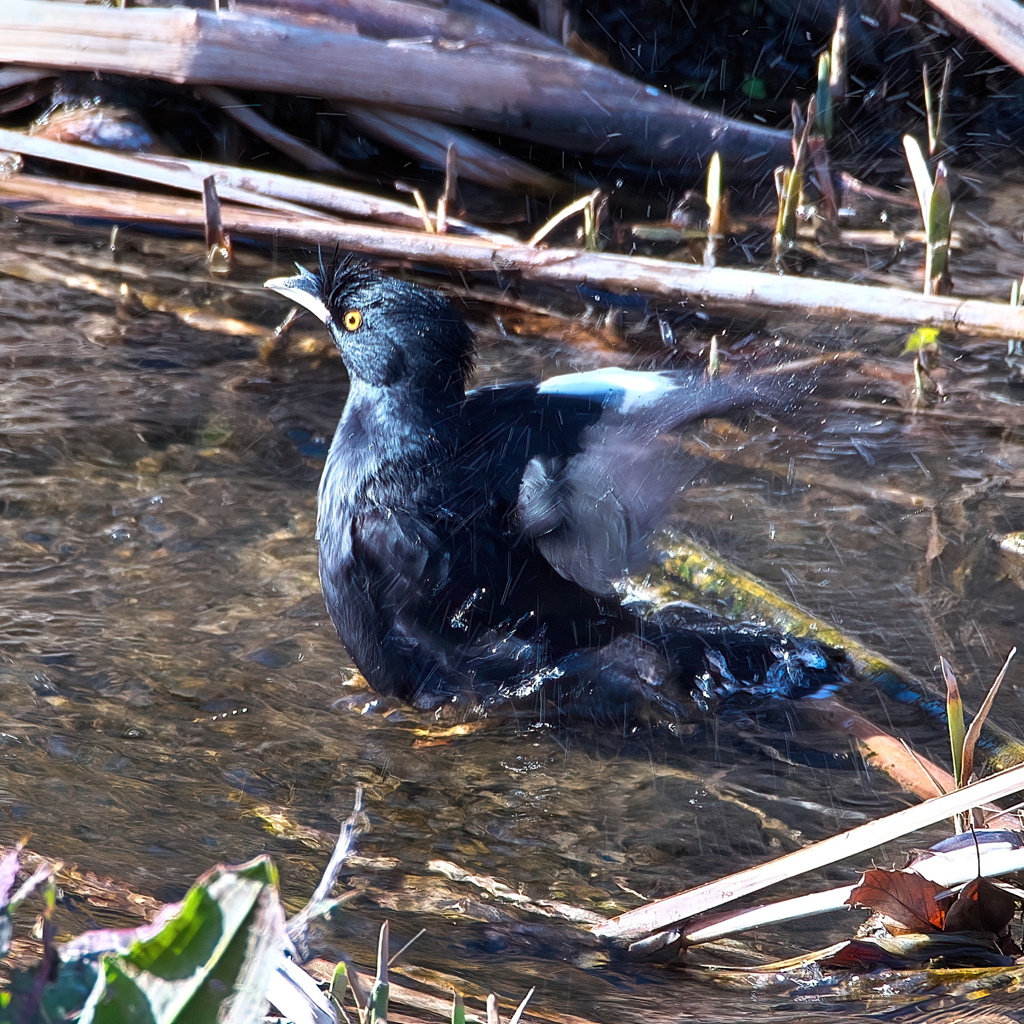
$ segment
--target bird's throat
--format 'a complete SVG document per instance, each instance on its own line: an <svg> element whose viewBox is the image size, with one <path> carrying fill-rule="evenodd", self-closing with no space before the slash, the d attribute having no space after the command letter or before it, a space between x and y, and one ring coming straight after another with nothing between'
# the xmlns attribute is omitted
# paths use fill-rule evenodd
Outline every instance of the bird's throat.
<svg viewBox="0 0 1024 1024"><path fill-rule="evenodd" d="M400 501L400 493L408 494L410 482L424 482L441 468L456 446L459 426L458 405L449 403L443 408L423 401L422 396L393 388L378 387L354 381L332 442L320 487L321 514L326 503L335 506L361 500L376 504Z"/></svg>

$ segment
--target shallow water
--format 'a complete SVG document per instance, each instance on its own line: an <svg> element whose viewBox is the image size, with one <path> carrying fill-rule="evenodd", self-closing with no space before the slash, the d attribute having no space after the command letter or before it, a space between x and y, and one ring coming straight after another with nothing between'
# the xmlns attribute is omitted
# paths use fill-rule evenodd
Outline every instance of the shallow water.
<svg viewBox="0 0 1024 1024"><path fill-rule="evenodd" d="M711 723L684 741L502 728L453 739L432 734L430 720L378 702L361 686L334 636L317 592L313 530L319 461L346 392L340 362L327 356L261 364L255 337L193 328L174 317L40 277L39 266L109 284L143 277L164 298L273 328L286 306L255 286L285 266L251 256L227 284L207 283L200 248L166 240L138 239L115 260L99 236L8 226L0 229L0 293L0 689L3 699L0 843L31 833L31 848L164 899L178 898L193 878L216 861L237 862L267 850L280 865L287 902L297 907L312 889L357 786L365 787L367 823L346 883L361 893L319 936L328 957L345 949L368 964L380 920L391 920L394 947L426 927L406 962L460 976L515 1000L536 984L535 1007L599 1019L808 1019L788 998L723 989L695 972L606 962L603 955L580 951L569 925L523 926L513 909L467 883L446 880L434 862L447 861L540 899L559 899L607 916L848 828L910 802L889 781L867 772L834 740L802 732L800 741L740 722ZM1023 598L991 546L991 535L1024 528L1024 405L1005 385L1001 345L962 339L943 353L949 399L933 412L904 415L893 400L910 377L904 361L898 382L861 383L854 401L834 398L789 432L765 427L738 454L781 466L781 475L723 464L680 505L678 523L803 605L931 680L939 653L950 658L974 704L1019 634ZM595 366L607 360L670 363L701 342L680 330L680 351L544 343L527 317L503 316L500 330L473 305L484 332L483 379ZM847 937L852 917L839 915L742 940L736 957L786 955ZM827 338L832 346L862 345L889 374L904 339L897 331L816 328L800 338L769 324L749 346ZM1024 720L1020 669L1008 677L995 715L1005 727ZM787 893L855 878L869 858L790 884ZM891 708L891 718L941 758L943 738ZM102 920L85 906L69 904L62 923L80 929ZM271 829L272 815L322 835ZM883 486L901 493L898 501L880 501L867 490ZM874 854L878 863L901 859L905 845ZM983 291L993 278L981 273L962 290ZM937 827L914 841L923 846L945 834ZM936 512L913 505L913 494L936 503Z"/></svg>

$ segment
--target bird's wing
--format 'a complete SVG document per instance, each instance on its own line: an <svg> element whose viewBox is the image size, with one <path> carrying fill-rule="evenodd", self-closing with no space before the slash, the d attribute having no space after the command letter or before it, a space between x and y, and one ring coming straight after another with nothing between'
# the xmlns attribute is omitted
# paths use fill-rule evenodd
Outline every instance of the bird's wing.
<svg viewBox="0 0 1024 1024"><path fill-rule="evenodd" d="M332 531L321 538L321 579L328 609L355 663L378 692L399 698L421 709L432 709L445 702L476 700L478 686L457 621L463 610L457 607L458 590L451 590L451 548L442 541L449 528L435 516L402 509L382 510L370 507L353 515L344 531Z"/></svg>
<svg viewBox="0 0 1024 1024"><path fill-rule="evenodd" d="M746 378L713 378L682 372L641 372L612 368L551 378L538 386L537 399L547 419L564 417L566 409L588 408L589 416L574 435L550 429L530 453L522 472L517 501L517 523L559 573L595 594L610 594L614 583L648 559L648 540L661 522L670 499L705 467L705 461L686 453L671 434L705 417L758 403L758 388Z"/></svg>
<svg viewBox="0 0 1024 1024"><path fill-rule="evenodd" d="M322 574L326 601L353 659L375 689L428 711L450 703L469 710L514 700L539 708L549 681L557 676L549 670L549 643L564 650L569 632L578 643L611 638L599 616L608 615L601 602L556 574L542 556L532 549L513 554L507 540L486 516L465 520L452 510L394 508L383 514L372 509L354 518L349 534L353 555L344 563L345 580L339 579L336 568ZM556 606L550 615L544 606L549 600Z"/></svg>

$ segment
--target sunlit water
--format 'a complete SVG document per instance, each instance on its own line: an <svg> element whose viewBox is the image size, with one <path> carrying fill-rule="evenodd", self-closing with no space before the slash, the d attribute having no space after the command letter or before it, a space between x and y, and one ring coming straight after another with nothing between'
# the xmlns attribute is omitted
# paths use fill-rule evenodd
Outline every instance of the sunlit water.
<svg viewBox="0 0 1024 1024"><path fill-rule="evenodd" d="M31 848L164 899L178 898L196 875L217 861L237 862L267 850L280 865L287 901L297 907L311 890L358 785L365 788L367 824L345 884L362 892L320 935L326 956L346 950L368 964L379 921L390 919L394 945L427 928L406 962L455 974L516 1000L533 984L537 1007L601 1019L743 1019L770 1011L781 1021L798 1018L789 1000L725 990L684 970L617 964L578 950L572 926L553 923L541 932L516 924L516 911L469 884L446 881L430 863L445 860L540 899L555 898L607 916L856 825L910 802L889 781L867 772L833 740L793 742L769 727L715 722L686 740L608 737L585 729L550 735L507 726L465 738L431 739L429 719L375 703L358 682L323 612L316 582L314 516L320 459L347 387L338 360L297 358L269 367L256 359L257 339L192 329L167 313L117 313L113 301L67 286L0 277L0 690L2 694L0 842L31 834ZM1021 395L1005 389L1001 345L969 341L945 353L951 397L937 413L908 416L877 404L886 388L868 389L852 408L839 399L799 425L799 437L749 449L794 472L788 477L726 465L680 507L681 524L786 594L931 680L939 653L951 658L974 701L1019 634L1023 595L1002 573L990 536L1024 527ZM252 289L175 284L175 273L204 279L200 249L152 240L122 261L151 274L156 291L272 327L286 312L283 302ZM480 323L487 329L481 370L487 379L596 365L606 357ZM854 917L840 915L741 940L751 954L784 955L848 937ZM95 277L117 284L115 262L98 238L82 236L51 251L95 265ZM895 357L901 333L851 328L819 336ZM0 236L7 266L18 268L21 250L46 263L43 233L6 227ZM867 484L939 500L938 512L866 497ZM1020 671L1011 674L996 716L1011 729L1021 717ZM790 885L787 892L854 879L868 857ZM324 834L319 845L267 827L269 814ZM237 278L253 286L281 267L250 259ZM69 905L63 924L79 930L100 921L87 906ZM942 738L917 724L909 727L941 757ZM925 556L936 530L946 547L929 565ZM647 347L636 362L678 358ZM848 482L847 490L816 479L826 473ZM877 856L898 859L909 843Z"/></svg>

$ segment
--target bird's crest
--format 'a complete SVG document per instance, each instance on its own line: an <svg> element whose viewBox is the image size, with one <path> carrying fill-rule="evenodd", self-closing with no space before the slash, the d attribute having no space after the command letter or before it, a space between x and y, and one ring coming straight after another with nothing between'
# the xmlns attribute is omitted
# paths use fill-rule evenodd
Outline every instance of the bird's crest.
<svg viewBox="0 0 1024 1024"><path fill-rule="evenodd" d="M383 276L378 268L351 252L343 253L337 248L325 258L322 248L318 248L318 265L316 271L311 272L299 267L300 274L307 274L315 278L319 296L328 309L335 309L344 303L344 298L358 288L380 281Z"/></svg>
<svg viewBox="0 0 1024 1024"><path fill-rule="evenodd" d="M350 253L343 254L336 248L331 256L325 260L323 250L318 250L318 262L316 270L310 270L298 263L294 264L298 272L295 276L276 278L266 281L264 287L279 292L307 309L325 323L329 322L339 308L344 309L348 296L361 287L372 284L382 279L381 273L372 265Z"/></svg>

